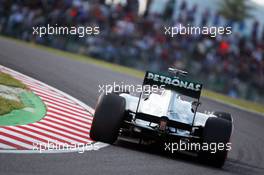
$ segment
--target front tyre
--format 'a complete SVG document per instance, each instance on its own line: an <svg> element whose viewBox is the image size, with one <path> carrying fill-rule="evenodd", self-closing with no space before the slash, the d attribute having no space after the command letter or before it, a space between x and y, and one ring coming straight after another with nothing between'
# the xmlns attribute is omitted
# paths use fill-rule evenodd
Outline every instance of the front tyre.
<svg viewBox="0 0 264 175"><path fill-rule="evenodd" d="M91 128L90 135L91 138L96 141L99 141L111 144L113 144L116 140L118 136L119 130L123 121L124 116L125 112L125 99L122 97L112 93L107 95L103 94L99 97L97 105L95 111L94 117Z"/></svg>

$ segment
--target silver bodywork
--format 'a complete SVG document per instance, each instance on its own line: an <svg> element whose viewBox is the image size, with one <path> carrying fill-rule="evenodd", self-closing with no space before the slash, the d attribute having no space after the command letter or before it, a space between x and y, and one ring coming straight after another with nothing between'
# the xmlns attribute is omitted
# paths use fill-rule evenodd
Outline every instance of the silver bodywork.
<svg viewBox="0 0 264 175"><path fill-rule="evenodd" d="M180 95L173 91L169 90L165 90L162 94L155 94L153 93L149 95L148 99L144 100L145 99L141 99L138 111L144 113L160 117L165 116L167 116L170 120L174 120L183 123L189 124L191 125L193 120L194 114L192 111L192 103L188 101L182 100ZM133 96L129 94L123 93L119 95L126 99L126 110L129 110L133 112L136 112L137 104L138 106L139 97ZM199 112L197 112L195 117L194 126L204 126L206 121L209 117L217 117L212 114L207 114ZM143 124L147 125L150 123L145 121L137 119L136 122L139 124Z"/></svg>

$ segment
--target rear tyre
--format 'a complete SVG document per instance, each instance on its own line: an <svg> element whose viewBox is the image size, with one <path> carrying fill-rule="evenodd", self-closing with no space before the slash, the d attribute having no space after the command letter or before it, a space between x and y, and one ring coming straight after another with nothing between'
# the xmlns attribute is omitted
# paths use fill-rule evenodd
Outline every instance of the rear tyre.
<svg viewBox="0 0 264 175"><path fill-rule="evenodd" d="M231 122L233 122L233 120L231 114L224 112L214 112L213 114L219 118L227 120Z"/></svg>
<svg viewBox="0 0 264 175"><path fill-rule="evenodd" d="M210 149L200 151L198 157L204 162L219 168L223 166L227 157L228 150L229 150L231 145L227 144L229 143L232 131L232 124L231 122L224 119L211 117L207 119L203 132L203 144L207 144ZM212 150L211 147L213 144L214 148ZM221 150L219 146L219 145L222 145ZM215 148L219 148L220 149L215 149Z"/></svg>
<svg viewBox="0 0 264 175"><path fill-rule="evenodd" d="M123 121L124 116L125 112L125 99L115 94L112 93L107 95L103 94L99 97L97 105L95 111L94 117L91 128L90 135L91 138L96 141L99 141L111 144L113 144L116 140L118 136L119 130Z"/></svg>

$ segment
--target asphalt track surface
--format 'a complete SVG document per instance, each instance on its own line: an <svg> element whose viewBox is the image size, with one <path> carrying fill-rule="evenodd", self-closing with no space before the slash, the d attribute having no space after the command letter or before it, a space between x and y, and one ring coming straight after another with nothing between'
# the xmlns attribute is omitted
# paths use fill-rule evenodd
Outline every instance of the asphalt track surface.
<svg viewBox="0 0 264 175"><path fill-rule="evenodd" d="M201 174L205 175L214 174L240 174L244 175L251 174L264 174L264 116L262 116L244 111L206 99L202 99L202 103L201 110L206 110L227 111L233 115L235 127L232 138L232 150L229 154L228 159L225 165L222 169L218 169L198 163L195 158L179 154L174 157L168 157L161 154L157 151L147 147L127 142L120 142L115 145L104 148L98 151L89 151L82 154L78 153L44 154L0 154L0 174L7 175L24 174L22 175L49 174L64 174L62 175L82 174L175 174L179 175L184 174ZM88 64L57 56L51 53L11 41L4 39L0 39L0 64L8 67L39 80L63 91L82 101L92 107L94 107L98 94L98 86L109 83L111 84L115 81L120 83L123 82L130 84L142 83L142 80L126 75Z"/></svg>

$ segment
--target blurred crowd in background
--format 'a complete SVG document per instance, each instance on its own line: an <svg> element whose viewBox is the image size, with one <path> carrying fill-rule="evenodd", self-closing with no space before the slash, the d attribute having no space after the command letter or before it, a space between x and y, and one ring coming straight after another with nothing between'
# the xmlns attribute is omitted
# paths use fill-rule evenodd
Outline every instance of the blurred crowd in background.
<svg viewBox="0 0 264 175"><path fill-rule="evenodd" d="M198 15L199 5L194 5L190 6L187 1L182 1L177 4L177 9L173 8L169 1L163 13L159 14L147 10L143 15L138 15L138 3L134 0L127 0L127 3L115 4L106 4L104 0L92 0L88 1L78 0L41 0L37 1L23 0L0 0L0 34L6 35L21 39L28 41L33 41L37 43L72 52L88 55L92 57L143 70L149 69L159 71L165 70L170 66L174 66L179 68L188 70L197 79L204 83L206 88L227 94L233 97L239 97L259 102L264 103L264 30L257 19L252 22L251 28L246 29L251 31L249 36L242 35L242 32L234 32L230 35L221 35L214 38L204 35L179 35L173 38L165 35L164 26L175 26L180 23L184 25L193 24L200 26L214 25L215 26L232 26L237 25L240 31L244 30L243 22L238 24L229 20L225 20L219 13L208 9ZM87 36L82 38L72 35L48 35L44 37L40 37L32 35L32 27L39 26L45 26L48 24L62 26L100 26L100 34L95 36ZM176 9L178 13L174 13Z"/></svg>

